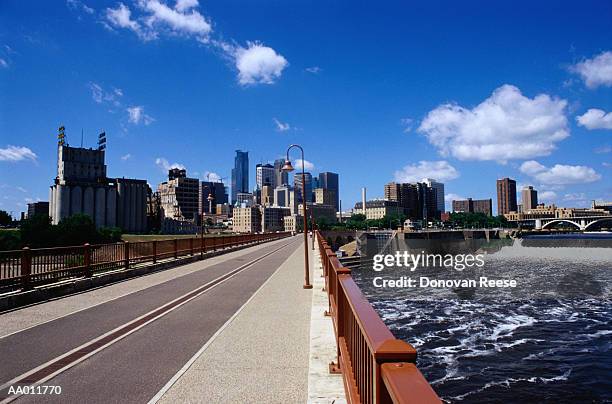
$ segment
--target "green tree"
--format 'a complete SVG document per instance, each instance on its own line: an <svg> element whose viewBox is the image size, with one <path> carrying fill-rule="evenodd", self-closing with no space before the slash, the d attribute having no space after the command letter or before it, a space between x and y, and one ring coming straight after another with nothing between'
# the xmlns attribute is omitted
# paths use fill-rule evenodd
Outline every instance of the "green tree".
<svg viewBox="0 0 612 404"><path fill-rule="evenodd" d="M11 215L7 212L3 210L0 210L0 226L7 226L11 224L12 224L13 221Z"/></svg>
<svg viewBox="0 0 612 404"><path fill-rule="evenodd" d="M86 243L97 243L102 241L102 238L90 216L85 214L75 214L60 221L57 226L57 235L60 245L68 246L75 245L80 245Z"/></svg>
<svg viewBox="0 0 612 404"><path fill-rule="evenodd" d="M20 228L21 242L23 246L27 246L33 248L48 247L57 245L58 241L56 237L54 226L51 225L51 218L47 215L35 215L26 219L21 221Z"/></svg>

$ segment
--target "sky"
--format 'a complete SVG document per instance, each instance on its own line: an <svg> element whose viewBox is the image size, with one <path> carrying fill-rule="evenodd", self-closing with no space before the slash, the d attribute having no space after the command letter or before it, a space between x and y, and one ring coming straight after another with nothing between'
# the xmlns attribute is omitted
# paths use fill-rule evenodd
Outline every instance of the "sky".
<svg viewBox="0 0 612 404"><path fill-rule="evenodd" d="M589 206L591 200L612 200L612 3L603 1L555 2L516 1L494 4L484 1L460 2L267 1L125 0L121 2L82 0L31 2L8 0L0 2L0 208L18 216L30 201L48 200L48 190L55 176L57 127L65 125L68 143L95 147L98 133L105 130L108 141L106 159L108 176L146 179L153 188L166 177L169 166L186 167L189 177L220 178L228 185L236 148L250 152L250 186L254 186L255 164L281 158L291 143L303 145L307 169L314 173L330 171L339 173L341 201L345 210L360 200L361 188L366 186L369 198L382 197L387 181L412 182L427 177L446 183L447 208L453 198L492 198L496 206L495 179L505 177L516 179L518 186L534 185L542 202L581 207ZM291 160L299 159L294 149Z"/></svg>

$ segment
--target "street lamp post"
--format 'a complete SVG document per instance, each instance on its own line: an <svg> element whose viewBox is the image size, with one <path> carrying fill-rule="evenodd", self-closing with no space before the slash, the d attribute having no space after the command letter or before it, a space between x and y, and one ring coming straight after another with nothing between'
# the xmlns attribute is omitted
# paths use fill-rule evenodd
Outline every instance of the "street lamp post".
<svg viewBox="0 0 612 404"><path fill-rule="evenodd" d="M304 149L299 145L293 144L288 147L286 154L286 160L285 164L282 168L283 171L290 172L294 170L289 159L289 151L295 147L299 148L301 152L302 162L302 186L301 184L302 192L303 216L304 247L305 281L303 288L306 289L312 289L312 285L310 283L308 250L308 224L306 200L305 183L304 156ZM313 237L314 239L314 232Z"/></svg>

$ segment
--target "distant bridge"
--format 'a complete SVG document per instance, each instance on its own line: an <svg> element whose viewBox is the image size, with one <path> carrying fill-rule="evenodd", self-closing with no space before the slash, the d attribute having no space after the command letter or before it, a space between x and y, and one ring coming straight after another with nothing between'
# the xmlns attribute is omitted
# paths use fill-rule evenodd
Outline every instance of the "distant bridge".
<svg viewBox="0 0 612 404"><path fill-rule="evenodd" d="M598 225L605 222L609 223L612 228L612 216L589 216L587 217L559 218L547 218L535 219L535 229L545 229L550 228L558 224L563 223L571 224L580 230L586 231L596 227Z"/></svg>

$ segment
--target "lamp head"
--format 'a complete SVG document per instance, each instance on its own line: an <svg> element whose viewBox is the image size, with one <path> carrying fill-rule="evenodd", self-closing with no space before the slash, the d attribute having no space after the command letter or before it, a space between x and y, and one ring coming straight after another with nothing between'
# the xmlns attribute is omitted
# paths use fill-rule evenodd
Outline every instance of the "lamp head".
<svg viewBox="0 0 612 404"><path fill-rule="evenodd" d="M283 167L282 166L282 171L286 172L290 172L295 170L290 161L291 160L286 160L286 161Z"/></svg>

